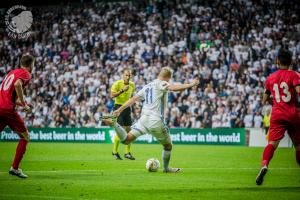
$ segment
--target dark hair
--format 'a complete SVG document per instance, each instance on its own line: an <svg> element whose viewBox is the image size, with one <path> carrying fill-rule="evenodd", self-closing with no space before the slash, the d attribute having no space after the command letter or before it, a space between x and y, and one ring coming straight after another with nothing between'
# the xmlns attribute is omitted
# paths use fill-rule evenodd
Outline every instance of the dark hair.
<svg viewBox="0 0 300 200"><path fill-rule="evenodd" d="M26 54L27 55L23 55L21 58L20 62L21 66L28 67L35 61L35 59L32 55Z"/></svg>
<svg viewBox="0 0 300 200"><path fill-rule="evenodd" d="M292 54L289 50L282 48L281 48L278 53L277 58L279 61L281 65L286 66L290 66L292 63Z"/></svg>

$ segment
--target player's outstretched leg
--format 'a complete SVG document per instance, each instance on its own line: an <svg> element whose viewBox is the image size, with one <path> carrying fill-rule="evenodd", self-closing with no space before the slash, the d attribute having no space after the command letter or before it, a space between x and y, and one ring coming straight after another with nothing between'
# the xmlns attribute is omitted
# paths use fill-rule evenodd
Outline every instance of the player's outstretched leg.
<svg viewBox="0 0 300 200"><path fill-rule="evenodd" d="M22 159L24 154L25 154L27 145L29 140L29 136L28 132L24 133L20 133L22 134L17 133L23 137L19 141L16 151L15 157L12 165L9 171L9 174L17 176L21 178L28 178L28 176L27 175L23 173L22 169L19 168L19 165Z"/></svg>
<svg viewBox="0 0 300 200"><path fill-rule="evenodd" d="M268 145L265 148L263 154L262 163L262 167L259 172L256 178L256 183L257 185L261 185L262 184L264 180L264 176L265 176L268 170L268 167L269 163L271 160L278 145L279 145L279 141L270 141Z"/></svg>
<svg viewBox="0 0 300 200"><path fill-rule="evenodd" d="M181 168L173 168L169 167L170 157L171 159L172 144L167 144L162 146L164 146L164 148L162 152L163 167L163 169L164 167L163 172L168 173L176 173L181 171Z"/></svg>
<svg viewBox="0 0 300 200"><path fill-rule="evenodd" d="M103 121L104 122L113 128L114 128L118 136L122 142L126 140L127 134L126 130L120 125L117 122L117 117L111 116L103 116L101 117Z"/></svg>
<svg viewBox="0 0 300 200"><path fill-rule="evenodd" d="M127 145L134 141L136 138L136 136L130 132L128 134L126 131L122 126L117 123L117 118L113 116L104 116L106 117L102 117L103 121L110 126L115 129L116 132L120 139L123 144Z"/></svg>

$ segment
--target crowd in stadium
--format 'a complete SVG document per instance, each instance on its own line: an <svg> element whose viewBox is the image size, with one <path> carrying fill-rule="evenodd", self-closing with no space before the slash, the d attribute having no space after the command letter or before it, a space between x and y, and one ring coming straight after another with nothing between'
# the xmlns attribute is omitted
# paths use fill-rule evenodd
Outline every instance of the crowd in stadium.
<svg viewBox="0 0 300 200"><path fill-rule="evenodd" d="M136 84L136 92L144 85L155 78L161 66L169 66L174 70L173 82L187 82L198 76L201 81L200 86L189 91L169 94L169 110L167 120L169 127L191 127L196 128L219 127L262 127L263 108L261 101L264 81L268 75L276 70L275 57L280 47L284 46L292 52L294 62L293 69L300 71L300 35L299 4L293 2L260 0L223 0L197 2L192 0L178 1L152 1L146 5L130 3L88 4L81 6L70 5L62 7L58 6L32 9L34 22L33 34L25 43L17 42L3 35L0 44L0 82L7 72L17 66L22 53L29 52L37 57L32 81L27 90L27 101L34 104L34 112L25 116L27 125L37 127L97 127L101 126L100 115L111 112L113 105L113 99L109 98L109 90L114 81L121 78L124 68L131 68L133 74L132 81ZM138 119L140 112L140 104L133 107L133 118Z"/></svg>

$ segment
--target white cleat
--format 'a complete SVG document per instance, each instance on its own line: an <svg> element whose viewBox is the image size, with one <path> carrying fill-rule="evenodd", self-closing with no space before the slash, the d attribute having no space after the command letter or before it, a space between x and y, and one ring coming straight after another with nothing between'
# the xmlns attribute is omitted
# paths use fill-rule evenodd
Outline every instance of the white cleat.
<svg viewBox="0 0 300 200"><path fill-rule="evenodd" d="M177 173L182 171L182 169L180 168L166 168L168 169L164 169L163 172L166 173Z"/></svg>
<svg viewBox="0 0 300 200"><path fill-rule="evenodd" d="M17 169L17 170L12 167L11 167L9 171L9 174L17 176L20 178L28 178L28 176L27 175L23 173L22 169L18 168L20 169Z"/></svg>

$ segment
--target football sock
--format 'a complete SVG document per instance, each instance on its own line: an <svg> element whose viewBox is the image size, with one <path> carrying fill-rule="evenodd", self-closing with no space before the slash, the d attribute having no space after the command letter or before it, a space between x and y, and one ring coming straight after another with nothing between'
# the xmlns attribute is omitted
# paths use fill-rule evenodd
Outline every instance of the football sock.
<svg viewBox="0 0 300 200"><path fill-rule="evenodd" d="M126 145L125 150L126 155L127 154L130 153L131 148L131 144L127 144L129 145Z"/></svg>
<svg viewBox="0 0 300 200"><path fill-rule="evenodd" d="M273 145L272 144L268 144L265 148L263 153L262 166L268 166L269 163L273 156L275 149Z"/></svg>
<svg viewBox="0 0 300 200"><path fill-rule="evenodd" d="M117 123L115 123L113 127L115 130L117 134L122 142L126 139L127 135L127 133L125 129Z"/></svg>
<svg viewBox="0 0 300 200"><path fill-rule="evenodd" d="M118 135L115 135L113 139L113 152L115 155L118 151L118 147L120 142L120 137L119 139Z"/></svg>
<svg viewBox="0 0 300 200"><path fill-rule="evenodd" d="M296 159L299 166L300 166L300 150L297 151L296 149Z"/></svg>
<svg viewBox="0 0 300 200"><path fill-rule="evenodd" d="M22 159L24 154L25 154L26 148L28 141L24 139L20 139L17 147L15 156L12 167L15 169L18 169L19 167L19 165Z"/></svg>
<svg viewBox="0 0 300 200"><path fill-rule="evenodd" d="M169 163L171 155L171 151L165 150L162 151L162 155L163 165L164 169L168 169L169 165Z"/></svg>

